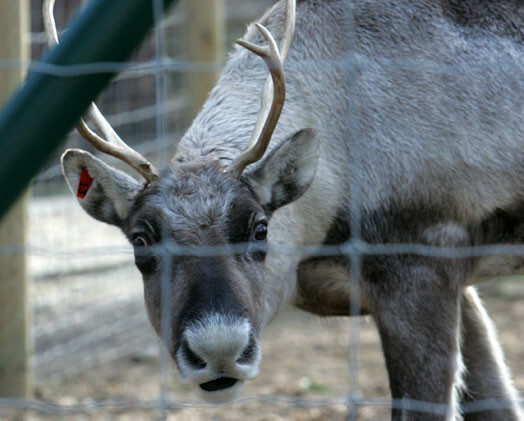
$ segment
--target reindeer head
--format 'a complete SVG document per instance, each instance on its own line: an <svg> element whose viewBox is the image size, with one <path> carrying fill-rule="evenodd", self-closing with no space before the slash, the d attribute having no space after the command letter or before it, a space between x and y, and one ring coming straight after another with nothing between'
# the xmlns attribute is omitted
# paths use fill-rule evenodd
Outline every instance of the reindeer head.
<svg viewBox="0 0 524 421"><path fill-rule="evenodd" d="M141 183L122 172L109 166L85 151L68 149L62 157L63 171L70 187L84 210L98 220L120 227L134 247L136 265L142 274L147 312L152 325L163 341L177 365L183 378L192 383L204 398L211 401L222 402L234 397L245 381L256 376L261 356L259 338L261 330L273 316L274 307L267 304L280 289L266 278L265 260L268 223L274 211L298 198L306 191L315 174L318 149L314 129L305 129L294 134L264 157L268 145L284 104L285 94L283 62L291 44L294 28L295 1L288 0L286 30L281 45L282 57L271 34L262 25L256 25L269 44L263 48L243 41L238 42L264 59L271 73L263 89L261 111L252 137L246 149L227 166L212 160L187 162L171 166L159 173L152 165L122 142L94 106L88 116L111 143L97 136L82 121L78 129L98 149L121 158L145 177L145 182ZM46 22L53 27L52 0L47 0ZM256 171L246 171L246 167L260 160Z"/></svg>

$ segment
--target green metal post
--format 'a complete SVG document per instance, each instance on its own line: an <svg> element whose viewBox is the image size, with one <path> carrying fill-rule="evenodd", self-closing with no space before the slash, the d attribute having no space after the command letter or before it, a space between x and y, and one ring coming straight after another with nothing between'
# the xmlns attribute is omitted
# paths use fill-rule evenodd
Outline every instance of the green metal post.
<svg viewBox="0 0 524 421"><path fill-rule="evenodd" d="M90 103L101 91L114 75L113 70L108 72L59 76L41 72L37 69L31 69L25 82L17 93L9 100L0 116L0 218L27 185L31 178L72 128ZM59 46L55 47L43 58L42 63L57 66L71 66L104 62L123 63L139 44L154 23L154 5L156 0L93 0L74 21L64 35ZM165 8L178 0L159 0Z"/></svg>

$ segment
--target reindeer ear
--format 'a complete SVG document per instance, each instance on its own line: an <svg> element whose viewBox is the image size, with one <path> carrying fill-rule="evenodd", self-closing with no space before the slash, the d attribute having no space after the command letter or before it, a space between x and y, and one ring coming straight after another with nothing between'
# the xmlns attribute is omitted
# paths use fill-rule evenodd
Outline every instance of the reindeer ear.
<svg viewBox="0 0 524 421"><path fill-rule="evenodd" d="M315 175L318 161L319 149L316 129L303 129L286 140L269 154L255 171L247 176L247 181L262 205L269 211L273 211L297 199L307 190Z"/></svg>
<svg viewBox="0 0 524 421"><path fill-rule="evenodd" d="M138 182L123 172L109 166L88 152L76 149L69 149L62 156L61 160L63 173L71 190L84 210L94 218L106 223L122 227L123 221L127 218L132 201L138 192L142 189L143 185Z"/></svg>

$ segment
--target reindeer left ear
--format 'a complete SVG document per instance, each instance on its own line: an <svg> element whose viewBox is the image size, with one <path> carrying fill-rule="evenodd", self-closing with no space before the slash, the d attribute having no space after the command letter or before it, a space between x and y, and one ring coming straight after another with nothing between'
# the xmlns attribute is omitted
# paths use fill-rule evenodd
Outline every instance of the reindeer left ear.
<svg viewBox="0 0 524 421"><path fill-rule="evenodd" d="M285 141L264 158L259 167L252 173L247 175L246 179L263 207L271 212L297 199L307 190L315 175L318 161L319 149L316 129L303 129Z"/></svg>

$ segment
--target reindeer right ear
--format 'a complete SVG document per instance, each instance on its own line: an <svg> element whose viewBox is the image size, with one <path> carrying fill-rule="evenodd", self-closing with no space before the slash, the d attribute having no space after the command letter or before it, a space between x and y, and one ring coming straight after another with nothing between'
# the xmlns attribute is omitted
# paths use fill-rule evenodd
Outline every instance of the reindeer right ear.
<svg viewBox="0 0 524 421"><path fill-rule="evenodd" d="M93 217L103 222L122 227L123 221L127 218L132 201L138 192L142 189L143 185L121 171L111 167L89 153L78 149L69 149L62 156L61 160L63 173L71 190L84 210Z"/></svg>

